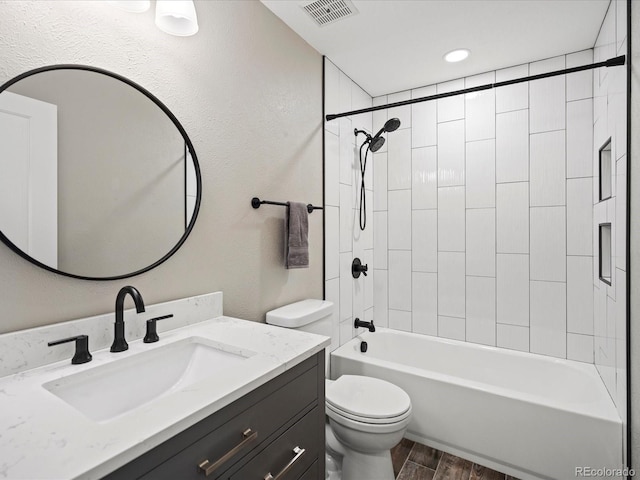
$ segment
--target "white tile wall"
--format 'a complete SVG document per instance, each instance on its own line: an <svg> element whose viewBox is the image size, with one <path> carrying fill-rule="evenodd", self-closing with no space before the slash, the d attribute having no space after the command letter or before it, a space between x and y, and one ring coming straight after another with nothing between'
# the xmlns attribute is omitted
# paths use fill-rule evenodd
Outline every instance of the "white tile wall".
<svg viewBox="0 0 640 480"><path fill-rule="evenodd" d="M567 128L566 132L567 152L567 178L586 177L592 176L592 166L589 160L592 156L593 136L593 101L590 97L586 99L567 103Z"/></svg>
<svg viewBox="0 0 640 480"><path fill-rule="evenodd" d="M529 327L529 255L507 254L497 254L497 322L504 324L524 326Z"/></svg>
<svg viewBox="0 0 640 480"><path fill-rule="evenodd" d="M565 75L564 75L534 81L529 83L530 107L530 132L534 133L554 131L565 128L565 112L566 108L565 101ZM560 56L530 64L530 75L565 69L565 56Z"/></svg>
<svg viewBox="0 0 640 480"><path fill-rule="evenodd" d="M530 209L531 221L531 242L530 265L530 275L532 280L542 280L562 282L566 281L566 218L565 207L535 207Z"/></svg>
<svg viewBox="0 0 640 480"><path fill-rule="evenodd" d="M437 272L438 237L437 210L413 210L412 215L412 268L414 272Z"/></svg>
<svg viewBox="0 0 640 480"><path fill-rule="evenodd" d="M327 131L325 138L325 183L324 187L325 197L325 205L339 206L340 164L340 155L339 136Z"/></svg>
<svg viewBox="0 0 640 480"><path fill-rule="evenodd" d="M567 255L592 255L592 237L591 232L593 219L592 194L592 178L577 178L575 179L568 179L566 183L567 193Z"/></svg>
<svg viewBox="0 0 640 480"><path fill-rule="evenodd" d="M432 147L412 148L412 182L411 186L412 204L412 209L433 209L437 208L437 147L433 146Z"/></svg>
<svg viewBox="0 0 640 480"><path fill-rule="evenodd" d="M567 331L574 333L588 335L593 335L594 331L593 310L592 258L588 256L567 256Z"/></svg>
<svg viewBox="0 0 640 480"><path fill-rule="evenodd" d="M465 248L465 191L464 187L443 187L438 189L438 251L451 251L464 252Z"/></svg>
<svg viewBox="0 0 640 480"><path fill-rule="evenodd" d="M565 130L556 131L530 135L530 206L552 206L565 205L565 168Z"/></svg>
<svg viewBox="0 0 640 480"><path fill-rule="evenodd" d="M373 222L374 236L374 256L373 264L375 269L388 269L388 225L387 220L388 216L388 212L384 211L379 212L374 212Z"/></svg>
<svg viewBox="0 0 640 480"><path fill-rule="evenodd" d="M581 72L577 72L566 76L567 102L583 99L591 98L593 95L593 72L588 70ZM593 63L593 50L590 49L570 54L566 56L566 64L567 68L585 65Z"/></svg>
<svg viewBox="0 0 640 480"><path fill-rule="evenodd" d="M569 333L567 335L567 358L571 360L575 360L588 363L594 363L594 341L593 336Z"/></svg>
<svg viewBox="0 0 640 480"><path fill-rule="evenodd" d="M527 109L529 106L529 82L506 86L496 89L496 113L500 113L517 110ZM529 65L525 64L496 71L496 82L500 82L525 77L529 75Z"/></svg>
<svg viewBox="0 0 640 480"><path fill-rule="evenodd" d="M465 181L465 145L464 120L458 120L445 123L438 123L438 145L437 149L438 155L438 186L445 186L464 185Z"/></svg>
<svg viewBox="0 0 640 480"><path fill-rule="evenodd" d="M495 190L496 186L495 163L495 139L468 142L466 146L466 204L467 208L478 208L495 207Z"/></svg>
<svg viewBox="0 0 640 480"><path fill-rule="evenodd" d="M456 252L438 252L438 314L449 317L465 318L465 254Z"/></svg>
<svg viewBox="0 0 640 480"><path fill-rule="evenodd" d="M472 141L486 139L495 138L495 91L492 89L471 93L465 95L465 123L466 141ZM468 88L495 82L495 72L491 72L483 74L465 78L465 88Z"/></svg>
<svg viewBox="0 0 640 480"><path fill-rule="evenodd" d="M413 272L412 283L412 332L433 335L438 335L438 330L437 293L438 282L436 273L431 273Z"/></svg>
<svg viewBox="0 0 640 480"><path fill-rule="evenodd" d="M436 102L424 102L411 105L412 119L412 148L428 146L432 146L437 144L437 115ZM411 91L411 99L429 96L436 94L436 89L434 85L416 89Z"/></svg>
<svg viewBox="0 0 640 480"><path fill-rule="evenodd" d="M389 308L398 310L411 311L411 282L412 278L411 263L411 252L407 251L389 250Z"/></svg>
<svg viewBox="0 0 640 480"><path fill-rule="evenodd" d="M389 118L396 118L400 119L401 123L400 129L411 128L412 124L412 109L411 105L405 105L405 106L390 108L387 114ZM411 91L405 91L396 93L387 96L388 104L404 101L411 99ZM374 127L379 129L383 126L382 125ZM408 136L411 136L410 132Z"/></svg>
<svg viewBox="0 0 640 480"><path fill-rule="evenodd" d="M464 119L464 96L458 95L437 100L437 122L447 122L453 120ZM438 94L464 89L464 79L459 79L439 84L435 87ZM441 145L440 140L438 140L438 145Z"/></svg>
<svg viewBox="0 0 640 480"><path fill-rule="evenodd" d="M501 324L497 324L497 346L514 350L518 350L528 352L530 343L529 338L529 327L509 325Z"/></svg>
<svg viewBox="0 0 640 480"><path fill-rule="evenodd" d="M388 301L388 270L374 270L374 316L376 324L380 326L388 326L388 314L389 310Z"/></svg>
<svg viewBox="0 0 640 480"><path fill-rule="evenodd" d="M525 254L529 253L529 184L526 182L515 183L499 184L496 187L496 217L497 239L497 253L520 253Z"/></svg>
<svg viewBox="0 0 640 480"><path fill-rule="evenodd" d="M496 182L500 183L511 182L523 182L529 180L529 110L516 110L496 115Z"/></svg>
<svg viewBox="0 0 640 480"><path fill-rule="evenodd" d="M466 274L476 276L495 277L496 273L496 263L495 218L495 209L491 208L487 209L468 209L466 213Z"/></svg>
<svg viewBox="0 0 640 480"><path fill-rule="evenodd" d="M388 245L391 250L398 249L411 250L411 224L412 220L411 199L411 190L390 190L388 193Z"/></svg>
<svg viewBox="0 0 640 480"><path fill-rule="evenodd" d="M387 152L377 152L372 155L370 167L369 164L367 170L372 170L374 179L373 184L374 193L373 196L373 205L374 211L378 211L387 210L387 195L388 187Z"/></svg>
<svg viewBox="0 0 640 480"><path fill-rule="evenodd" d="M557 357L566 358L566 337L567 333L566 318L566 284L559 282L546 282L532 281L530 285L531 312L530 325L530 352L539 353Z"/></svg>
<svg viewBox="0 0 640 480"><path fill-rule="evenodd" d="M451 339L465 341L465 319L461 318L442 316L438 316L438 336Z"/></svg>
<svg viewBox="0 0 640 480"><path fill-rule="evenodd" d="M466 276L466 341L490 345L496 345L496 282L495 278L491 278Z"/></svg>
<svg viewBox="0 0 640 480"><path fill-rule="evenodd" d="M388 151L387 161L388 163L388 186L389 190L400 189L411 189L412 176L411 159L412 154L411 149L411 130L405 129L400 129L387 135Z"/></svg>
<svg viewBox="0 0 640 480"><path fill-rule="evenodd" d="M405 311L390 309L389 312L389 328L397 330L405 331L410 332L412 327L412 315L410 311Z"/></svg>
<svg viewBox="0 0 640 480"><path fill-rule="evenodd" d="M339 277L339 256L340 252L339 245L339 235L331 235L326 237L325 242L325 280L327 280ZM325 206L325 227L328 231L335 232L339 232L340 225L339 212L339 207Z"/></svg>

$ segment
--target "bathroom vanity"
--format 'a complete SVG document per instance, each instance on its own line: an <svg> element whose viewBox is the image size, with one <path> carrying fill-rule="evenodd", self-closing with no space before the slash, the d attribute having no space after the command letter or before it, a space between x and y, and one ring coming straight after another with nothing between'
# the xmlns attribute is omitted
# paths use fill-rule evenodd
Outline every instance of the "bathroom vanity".
<svg viewBox="0 0 640 480"><path fill-rule="evenodd" d="M129 350L113 354L108 348L113 336L113 313L23 331L0 335L0 412L0 478L21 479L130 479L134 478L155 479L317 479L324 470L324 347L329 344L329 338L223 316L221 292L147 307L143 315L127 309L124 314ZM74 334L87 334L93 361L72 366L73 344L48 348L46 342ZM141 342L146 319L171 312L175 316L158 323L159 341L151 344Z"/></svg>

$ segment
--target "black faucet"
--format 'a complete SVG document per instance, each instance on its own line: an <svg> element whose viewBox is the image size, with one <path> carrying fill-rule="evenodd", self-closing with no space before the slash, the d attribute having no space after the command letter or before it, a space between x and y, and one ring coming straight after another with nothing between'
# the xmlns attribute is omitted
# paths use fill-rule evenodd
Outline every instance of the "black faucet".
<svg viewBox="0 0 640 480"><path fill-rule="evenodd" d="M358 318L356 318L354 324L355 328L361 327L366 328L371 332L375 332L375 327L373 321L368 322L364 321L362 321Z"/></svg>
<svg viewBox="0 0 640 480"><path fill-rule="evenodd" d="M114 340L110 350L112 352L120 352L128 349L128 345L125 339L124 330L124 300L127 294L131 295L135 304L137 313L141 313L145 311L144 303L141 295L135 287L131 286L125 286L119 291L116 299L115 312L115 329Z"/></svg>

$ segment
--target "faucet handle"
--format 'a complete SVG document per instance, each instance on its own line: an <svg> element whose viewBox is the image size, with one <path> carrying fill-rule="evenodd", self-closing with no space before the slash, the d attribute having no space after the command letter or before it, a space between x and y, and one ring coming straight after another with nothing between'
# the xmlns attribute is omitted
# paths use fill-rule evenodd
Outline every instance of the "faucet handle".
<svg viewBox="0 0 640 480"><path fill-rule="evenodd" d="M156 324L157 321L173 317L173 314L169 314L162 316L153 318L146 321L146 332L145 336L143 340L144 343L153 343L159 341L159 336L157 335Z"/></svg>
<svg viewBox="0 0 640 480"><path fill-rule="evenodd" d="M77 342L76 343L76 350L71 362L73 364L81 364L89 362L92 360L92 356L89 351L88 346L88 335L80 335L50 342L48 342L48 346L54 346L73 341Z"/></svg>

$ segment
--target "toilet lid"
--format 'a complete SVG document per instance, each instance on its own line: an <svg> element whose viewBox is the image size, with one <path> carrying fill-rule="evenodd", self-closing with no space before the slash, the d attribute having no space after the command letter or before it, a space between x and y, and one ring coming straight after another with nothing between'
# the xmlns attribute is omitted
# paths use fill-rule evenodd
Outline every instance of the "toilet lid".
<svg viewBox="0 0 640 480"><path fill-rule="evenodd" d="M405 391L389 382L380 379L364 376L344 375L326 386L326 401L329 406L359 417L374 419L392 418L401 416L407 412L411 406L410 398Z"/></svg>

